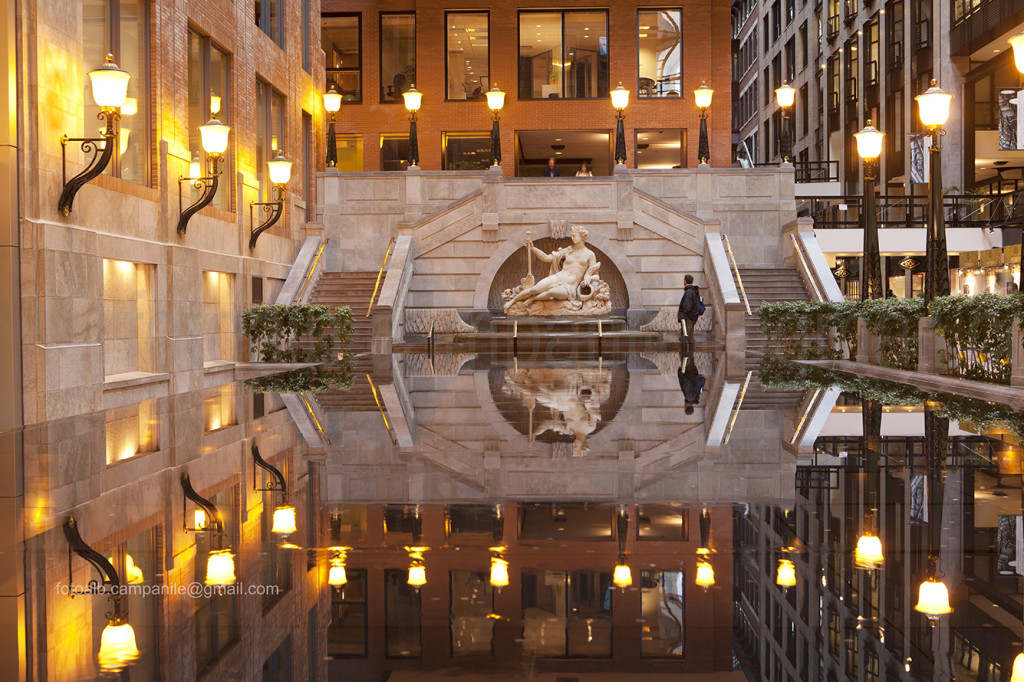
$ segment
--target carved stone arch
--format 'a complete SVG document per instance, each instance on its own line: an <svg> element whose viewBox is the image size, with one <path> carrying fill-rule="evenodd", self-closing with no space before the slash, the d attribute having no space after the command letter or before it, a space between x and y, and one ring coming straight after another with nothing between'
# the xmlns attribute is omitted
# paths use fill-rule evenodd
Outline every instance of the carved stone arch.
<svg viewBox="0 0 1024 682"><path fill-rule="evenodd" d="M531 237L534 241L551 237L550 225L529 225L516 230L504 241L496 245L489 259L484 263L475 288L473 303L473 308L477 310L487 309L492 285L495 275L506 261L518 250L523 248L528 228L531 233ZM585 223L578 223L588 228L589 234L587 243L603 254L618 272L624 284L628 307L641 307L643 299L642 290L639 278L627 257L614 255L622 249L617 242L598 233L598 229ZM538 279L547 275L544 271L535 269L534 274Z"/></svg>

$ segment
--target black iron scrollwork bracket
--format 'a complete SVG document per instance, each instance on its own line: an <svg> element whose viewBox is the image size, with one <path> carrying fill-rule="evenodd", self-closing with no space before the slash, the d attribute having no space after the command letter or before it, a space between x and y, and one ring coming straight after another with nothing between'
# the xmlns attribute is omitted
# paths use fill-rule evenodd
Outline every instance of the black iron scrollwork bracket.
<svg viewBox="0 0 1024 682"><path fill-rule="evenodd" d="M120 593L121 581L112 563L102 554L90 547L81 537L75 518L69 515L65 519L63 526L64 533L68 543L69 588L68 595L72 598L77 595L107 594L112 601L114 610L106 615L111 622L121 622L124 618L121 599L123 595ZM102 575L102 580L91 579L85 586L75 586L73 581L72 558L73 552L91 564Z"/></svg>
<svg viewBox="0 0 1024 682"><path fill-rule="evenodd" d="M206 512L208 518L212 520L215 532L219 535L223 535L225 531L223 517L219 510L212 501L199 495L194 489L187 473L182 473L181 478L181 484L184 493L183 504L183 517L188 518L185 514L185 501L190 500L195 504ZM189 528L185 522L184 531L192 530L198 532L202 532L206 530L205 528Z"/></svg>
<svg viewBox="0 0 1024 682"><path fill-rule="evenodd" d="M61 137L62 153L62 175L63 189L58 202L58 211L64 216L69 215L72 210L74 199L79 190L105 170L112 158L118 134L113 123L121 118L119 112L102 112L97 116L101 119L106 118L107 126L101 138L70 138L66 135ZM85 170L69 180L65 177L67 172L66 147L69 142L80 142L82 152L92 156Z"/></svg>
<svg viewBox="0 0 1024 682"><path fill-rule="evenodd" d="M287 485L283 474L276 468L264 460L261 456L257 446L254 443L251 447L254 463L259 467L270 473L273 478L264 488L259 488L256 476L256 472L254 469L254 491L260 491L281 492L286 501L288 494Z"/></svg>
<svg viewBox="0 0 1024 682"><path fill-rule="evenodd" d="M275 200L271 202L250 202L250 227L251 231L250 235L249 248L254 249L260 235L277 223L283 213L284 201L284 188L276 185L273 188ZM255 221L253 213L256 206L261 207L261 211L266 214L270 214L266 221L255 227L253 225Z"/></svg>
<svg viewBox="0 0 1024 682"><path fill-rule="evenodd" d="M219 156L212 156L208 157L209 169L207 176L196 178L179 177L179 205L180 215L177 227L177 231L180 237L185 237L188 223L193 216L211 203L216 194L219 183ZM187 181L194 189L202 190L202 194L197 201L187 208L182 209L182 184Z"/></svg>

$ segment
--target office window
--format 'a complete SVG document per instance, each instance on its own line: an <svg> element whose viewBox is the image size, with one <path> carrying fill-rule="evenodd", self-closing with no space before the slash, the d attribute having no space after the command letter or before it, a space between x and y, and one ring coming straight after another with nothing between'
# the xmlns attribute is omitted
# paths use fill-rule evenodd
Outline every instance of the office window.
<svg viewBox="0 0 1024 682"><path fill-rule="evenodd" d="M526 651L539 656L556 657L610 657L612 633L611 612L611 575L606 573L539 571L524 570L522 574L523 646Z"/></svg>
<svg viewBox="0 0 1024 682"><path fill-rule="evenodd" d="M188 120L189 148L192 157L204 161L207 156L202 148L199 127L204 124L214 115L223 123L231 125L230 69L229 56L212 43L210 38L190 30L188 35L189 41L188 66ZM225 181L217 192L211 205L224 210L231 210L232 182ZM228 138L228 148L219 164L224 179L232 177L232 148L234 133ZM193 201L198 198L198 190L194 191Z"/></svg>
<svg viewBox="0 0 1024 682"><path fill-rule="evenodd" d="M804 22L799 29L799 69L801 70L808 65L808 26L807 22Z"/></svg>
<svg viewBox="0 0 1024 682"><path fill-rule="evenodd" d="M771 8L772 35L772 41L773 43L778 40L781 34L781 9L779 0L775 0Z"/></svg>
<svg viewBox="0 0 1024 682"><path fill-rule="evenodd" d="M767 14L763 18L763 27L762 31L764 38L763 49L763 53L767 54L771 43L770 38L770 31L769 18Z"/></svg>
<svg viewBox="0 0 1024 682"><path fill-rule="evenodd" d="M641 571L641 617L643 623L641 656L646 657L682 657L684 653L684 573L680 571Z"/></svg>
<svg viewBox="0 0 1024 682"><path fill-rule="evenodd" d="M343 104L356 104L362 102L361 72L361 15L351 15L349 16L325 16L321 23L321 44L326 56L326 85L328 89L333 84L341 95Z"/></svg>
<svg viewBox="0 0 1024 682"><path fill-rule="evenodd" d="M408 570L385 570L385 624L386 656L390 658L395 657L421 657L421 610L420 593L407 584Z"/></svg>
<svg viewBox="0 0 1024 682"><path fill-rule="evenodd" d="M106 55L111 53L119 67L132 75L128 86L126 103L122 108L119 143L105 173L147 186L150 180L150 139L149 34L148 3L143 0L84 0L82 4L83 36L84 137L97 137L106 128L97 117L100 111L92 97L91 82L86 73L104 64ZM73 142L68 149L77 147Z"/></svg>
<svg viewBox="0 0 1024 682"><path fill-rule="evenodd" d="M887 70L899 69L902 65L903 58L904 18L903 1L898 1L887 4L887 19L886 23L887 31Z"/></svg>
<svg viewBox="0 0 1024 682"><path fill-rule="evenodd" d="M880 38L880 29L879 20L877 17L866 26L864 35L865 51L866 55L865 64L865 75L864 82L868 85L875 85L878 83L880 50L879 44Z"/></svg>
<svg viewBox="0 0 1024 682"><path fill-rule="evenodd" d="M301 41L302 57L302 66L305 71L310 72L310 15L309 0L302 0L301 16L302 18Z"/></svg>
<svg viewBox="0 0 1024 682"><path fill-rule="evenodd" d="M313 218L313 186L315 179L314 174L315 170L313 160L314 155L313 128L312 116L303 111L302 118L303 152L302 163L303 198L305 205L305 221L310 222Z"/></svg>
<svg viewBox="0 0 1024 682"><path fill-rule="evenodd" d="M787 25L792 22L795 17L795 0L786 0L786 23Z"/></svg>
<svg viewBox="0 0 1024 682"><path fill-rule="evenodd" d="M358 172L363 170L363 145L362 136L357 134L351 135L337 135L337 145L338 159L336 167L339 171L354 171Z"/></svg>
<svg viewBox="0 0 1024 682"><path fill-rule="evenodd" d="M408 168L409 143L408 134L382 134L380 141L380 169L385 171L394 170L404 170Z"/></svg>
<svg viewBox="0 0 1024 682"><path fill-rule="evenodd" d="M380 103L404 103L402 94L416 83L416 57L415 14L382 14L380 16Z"/></svg>
<svg viewBox="0 0 1024 682"><path fill-rule="evenodd" d="M845 46L845 70L844 75L846 83L846 100L849 102L856 102L858 95L858 82L857 78L858 70L858 54L856 44L856 38L852 38Z"/></svg>
<svg viewBox="0 0 1024 682"><path fill-rule="evenodd" d="M607 11L584 11L546 12L520 12L519 91L519 99L596 98L607 97L609 93Z"/></svg>
<svg viewBox="0 0 1024 682"><path fill-rule="evenodd" d="M485 100L485 93L489 88L489 16L487 12L476 12L472 13L446 13L446 73L447 83L446 98L450 100Z"/></svg>
<svg viewBox="0 0 1024 682"><path fill-rule="evenodd" d="M278 149L285 153L284 122L285 98L261 79L257 79L256 98L256 117L257 121L256 140L256 176L259 187L260 201L270 201L272 184L269 179L267 163L275 156Z"/></svg>
<svg viewBox="0 0 1024 682"><path fill-rule="evenodd" d="M447 133L442 133L442 142L444 147L443 170L486 170L490 165L490 149L491 145L490 132Z"/></svg>
<svg viewBox="0 0 1024 682"><path fill-rule="evenodd" d="M257 26L279 46L284 48L284 32L283 28L284 0L255 0L255 19Z"/></svg>
<svg viewBox="0 0 1024 682"><path fill-rule="evenodd" d="M639 80L637 91L639 97L678 97L681 93L681 64L682 54L681 9L667 9L665 10L639 10L638 17Z"/></svg>
<svg viewBox="0 0 1024 682"><path fill-rule="evenodd" d="M327 647L328 657L365 657L367 653L367 622L366 571L359 569L347 569L347 584L331 591L331 621L327 630Z"/></svg>
<svg viewBox="0 0 1024 682"><path fill-rule="evenodd" d="M796 51L795 40L791 38L786 44L784 49L786 65L785 67L786 73L786 79L791 83L794 81L797 69L796 64Z"/></svg>
<svg viewBox="0 0 1024 682"><path fill-rule="evenodd" d="M487 617L494 611L493 598L494 588L489 584L489 573L453 569L450 573L450 630L452 654L454 657L487 654L491 654L494 625L494 620Z"/></svg>
<svg viewBox="0 0 1024 682"><path fill-rule="evenodd" d="M826 32L827 38L831 43L837 37L839 30L839 4L840 0L827 0L827 28Z"/></svg>

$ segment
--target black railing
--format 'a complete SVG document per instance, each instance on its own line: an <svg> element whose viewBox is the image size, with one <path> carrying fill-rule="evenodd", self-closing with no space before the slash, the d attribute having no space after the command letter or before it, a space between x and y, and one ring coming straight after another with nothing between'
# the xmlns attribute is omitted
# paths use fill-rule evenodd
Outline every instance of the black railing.
<svg viewBox="0 0 1024 682"><path fill-rule="evenodd" d="M823 161L813 161L793 160L796 183L826 182L838 182L838 161L831 160ZM756 167L778 167L778 162L764 162L755 164Z"/></svg>
<svg viewBox="0 0 1024 682"><path fill-rule="evenodd" d="M890 71L901 68L903 63L903 58L902 41L892 43L888 51L887 67Z"/></svg>
<svg viewBox="0 0 1024 682"><path fill-rule="evenodd" d="M828 17L827 22L826 36L828 41L831 42L837 38L839 31L839 22L840 20L839 15L835 15Z"/></svg>
<svg viewBox="0 0 1024 682"><path fill-rule="evenodd" d="M945 195L943 199L946 227L991 228L1010 226L1021 226L1024 222L1024 189L1000 194L967 194ZM858 195L827 198L811 197L797 198L798 203L807 204L806 214L814 219L816 228L830 229L862 228L862 197ZM928 196L904 196L878 195L876 199L877 223L879 228L925 228L928 206Z"/></svg>
<svg viewBox="0 0 1024 682"><path fill-rule="evenodd" d="M952 0L952 18L954 27L962 23L968 19L981 9L990 0Z"/></svg>

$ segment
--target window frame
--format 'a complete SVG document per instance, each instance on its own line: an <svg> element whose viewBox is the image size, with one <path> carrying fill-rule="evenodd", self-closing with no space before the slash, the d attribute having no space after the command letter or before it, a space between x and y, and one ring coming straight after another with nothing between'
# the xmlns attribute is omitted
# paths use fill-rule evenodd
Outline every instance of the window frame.
<svg viewBox="0 0 1024 682"><path fill-rule="evenodd" d="M255 125L256 141L260 139L260 134L266 134L266 152L267 157L264 161L264 165L273 158L275 151L273 146L274 140L274 121L273 104L275 95L282 99L281 108L280 134L277 138L277 146L276 151L283 154L287 147L287 112L288 101L287 96L276 88L267 80L256 73L257 86L255 99L259 98L259 84L264 85L266 92L266 119L264 123L264 130L260 131L258 117ZM258 187L257 191L261 201L272 201L271 192L272 183L269 183L269 168L260 169L258 161L255 175L258 182ZM290 160L294 162L298 159L293 155ZM257 108L260 102L255 102Z"/></svg>
<svg viewBox="0 0 1024 682"><path fill-rule="evenodd" d="M684 15L682 7L638 7L636 11L637 61L636 81L637 85L637 100L640 100L639 91L640 70L639 61L640 37L640 12L678 12L679 18L679 49L680 55L679 60L680 64L679 69L680 75L678 100L682 101L685 97L682 86L682 78L685 53L683 41L684 35L683 27ZM678 98L668 95L658 95L642 98L659 100L668 99L674 100ZM737 67L737 71L742 70L742 60ZM609 62L611 51L609 46ZM741 72L736 77L742 77ZM754 30L756 34L756 23Z"/></svg>
<svg viewBox="0 0 1024 682"><path fill-rule="evenodd" d="M220 121L228 125L232 125L233 110L232 106L232 90L234 55L190 22L187 27L187 33L195 34L200 40L202 53L200 95L202 102L202 111L210 113L211 96L213 87L212 65L213 49L224 55L226 66L225 91L221 96L222 106L217 116ZM227 148L221 156L222 177L233 178L234 166L234 148L233 136L229 135ZM220 196L222 191L226 191L224 207L216 206L216 198L210 206L216 209L235 212L235 191L232 182L225 182L217 194ZM199 156L202 165L206 155L201 145L195 151ZM187 83L188 78L186 70L186 101L188 88ZM227 115L222 115L226 107ZM193 151L190 144L189 154ZM188 61L186 56L186 69ZM188 123L186 115L186 127Z"/></svg>
<svg viewBox="0 0 1024 682"><path fill-rule="evenodd" d="M321 21L344 18L355 18L357 23L357 37L359 58L357 71L359 79L359 97L354 101L347 102L342 99L341 106L348 106L362 104L364 101L364 94L366 90L363 74L363 49L362 16L362 12L333 12L321 15ZM339 69L333 69L325 66L325 80L328 80L331 72L339 72ZM350 72L354 70L345 68L344 72ZM321 34L321 47L323 44L323 39ZM329 63L329 57L326 61Z"/></svg>
<svg viewBox="0 0 1024 682"><path fill-rule="evenodd" d="M444 102L470 102L479 103L480 100L450 98L448 91L448 68L449 26L448 19L450 15L482 14L486 16L488 41L487 50L487 82L482 85L482 91L485 96L491 82L491 33L490 10L445 10L443 14L444 26L444 65L445 93Z"/></svg>
<svg viewBox="0 0 1024 682"><path fill-rule="evenodd" d="M608 81L607 86L610 93L611 87L611 42L609 33L610 21L609 7L578 7L580 8L544 9L517 9L517 30L516 34L517 44L516 56L517 60L517 73L516 88L517 100L534 102L547 101L552 98L521 97L521 89L520 70L518 66L521 48L518 44L522 29L522 19L524 14L548 14L557 13L561 15L561 38L560 43L563 54L559 57L564 60L565 42L565 14L570 13L599 12L604 13L604 34L608 41ZM608 95L597 95L593 97L564 97L566 80L563 76L562 83L562 95L555 101L566 101L606 100ZM600 92L600 83L594 89Z"/></svg>
<svg viewBox="0 0 1024 682"><path fill-rule="evenodd" d="M448 156L448 145L450 140L456 139L473 139L477 138L490 140L491 131L484 130L474 131L471 130L467 131L442 131L441 136L442 147L441 152L442 170L461 170L447 167L449 163ZM482 169L473 169L476 170L485 170L490 167L490 158L485 160L486 166Z"/></svg>
<svg viewBox="0 0 1024 682"><path fill-rule="evenodd" d="M281 49L284 50L285 22L285 0L261 0L269 11L273 5L277 6L278 25L277 36L271 34L271 11L266 12L262 11L255 17L255 23L257 27ZM255 2L253 6L255 8Z"/></svg>
<svg viewBox="0 0 1024 682"><path fill-rule="evenodd" d="M380 11L378 15L378 34L377 38L378 58L379 104L404 104L404 99L400 96L391 100L385 98L385 84L382 79L383 71L383 25L385 16L411 16L413 20L413 58L416 68L417 80L419 66L417 62L418 51L417 16L415 11ZM360 50L362 50L361 37L360 38ZM414 87L416 78L410 86ZM362 53L359 60L362 61Z"/></svg>

